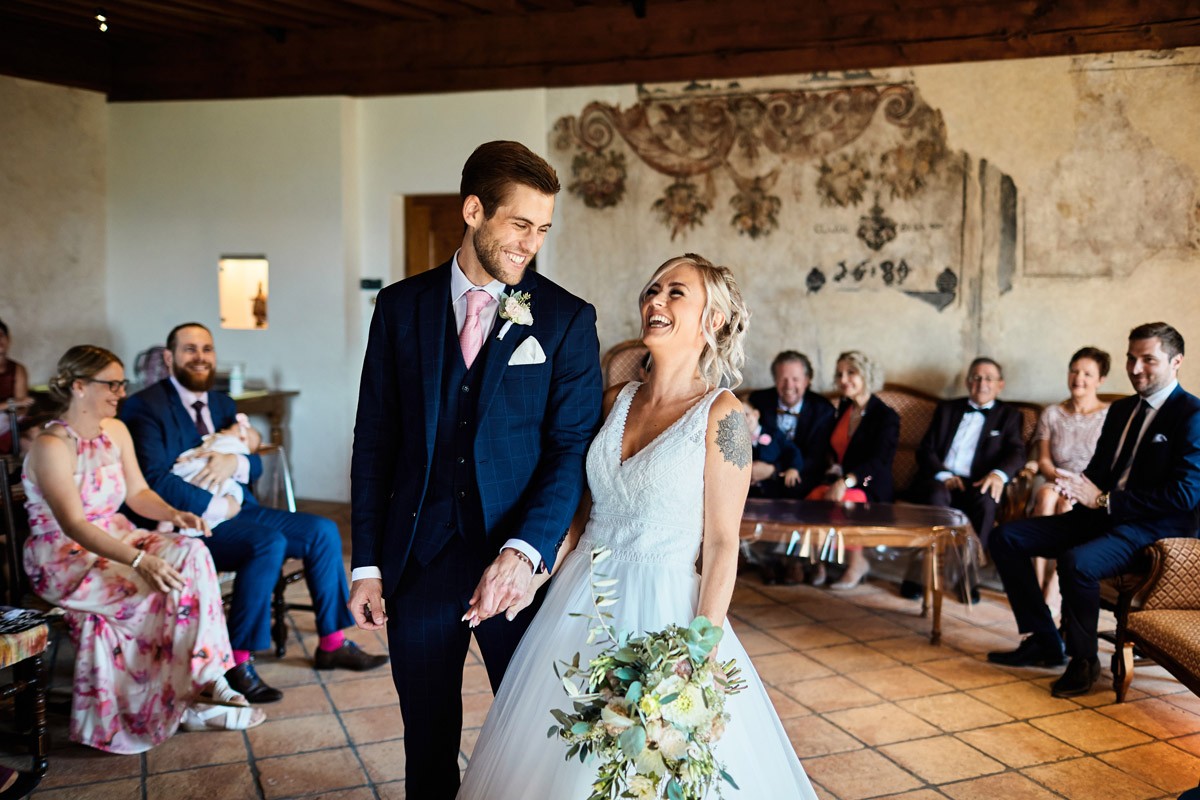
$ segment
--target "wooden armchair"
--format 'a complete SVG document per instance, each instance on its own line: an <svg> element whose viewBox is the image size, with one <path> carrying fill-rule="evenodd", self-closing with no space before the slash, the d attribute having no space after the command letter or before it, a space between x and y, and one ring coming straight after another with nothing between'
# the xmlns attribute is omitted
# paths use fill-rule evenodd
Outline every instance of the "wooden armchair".
<svg viewBox="0 0 1200 800"><path fill-rule="evenodd" d="M1123 702L1133 677L1133 651L1135 647L1168 671L1193 692L1200 695L1200 540L1192 538L1171 538L1157 541L1150 548L1151 564L1147 579L1137 593L1141 604L1123 619L1118 617L1117 652L1114 662L1114 688L1118 702Z"/></svg>
<svg viewBox="0 0 1200 800"><path fill-rule="evenodd" d="M643 360L648 353L647 349L640 339L629 339L615 345L605 352L601 360L601 365L605 388L621 383L640 379L640 368Z"/></svg>

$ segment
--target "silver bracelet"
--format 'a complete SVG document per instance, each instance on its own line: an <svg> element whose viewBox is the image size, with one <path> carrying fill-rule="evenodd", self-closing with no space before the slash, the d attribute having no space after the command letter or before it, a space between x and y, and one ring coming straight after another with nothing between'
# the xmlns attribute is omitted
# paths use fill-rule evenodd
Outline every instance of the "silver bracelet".
<svg viewBox="0 0 1200 800"><path fill-rule="evenodd" d="M146 553L140 550L137 555L133 560L129 566L136 571L140 563L143 559Z"/></svg>
<svg viewBox="0 0 1200 800"><path fill-rule="evenodd" d="M521 551L511 547L507 548L502 548L511 552L524 562L531 568L531 572L536 574L537 568L526 554Z"/></svg>

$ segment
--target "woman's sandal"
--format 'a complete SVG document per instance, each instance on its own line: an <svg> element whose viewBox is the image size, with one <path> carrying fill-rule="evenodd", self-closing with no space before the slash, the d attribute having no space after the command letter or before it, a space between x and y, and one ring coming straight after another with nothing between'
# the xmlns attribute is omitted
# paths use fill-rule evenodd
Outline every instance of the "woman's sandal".
<svg viewBox="0 0 1200 800"><path fill-rule="evenodd" d="M264 722L266 718L265 712L258 708L219 706L202 703L197 703L185 710L180 726L185 730L191 732L215 730L223 731L245 730L256 727Z"/></svg>
<svg viewBox="0 0 1200 800"><path fill-rule="evenodd" d="M224 706L239 708L249 707L250 703L243 695L232 688L223 675L201 691L197 698L198 702L211 705Z"/></svg>

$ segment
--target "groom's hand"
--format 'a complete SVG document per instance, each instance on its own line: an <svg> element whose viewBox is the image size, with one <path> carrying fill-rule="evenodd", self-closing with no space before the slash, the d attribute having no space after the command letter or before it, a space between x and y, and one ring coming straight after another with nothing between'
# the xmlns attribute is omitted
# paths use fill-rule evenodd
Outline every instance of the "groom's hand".
<svg viewBox="0 0 1200 800"><path fill-rule="evenodd" d="M493 563L488 566L469 602L469 608L464 618L473 628L485 620L520 603L529 589L533 572L527 559L510 549L504 549Z"/></svg>
<svg viewBox="0 0 1200 800"><path fill-rule="evenodd" d="M364 630L379 630L384 628L387 618L384 610L382 598L382 579L365 578L352 582L348 607L355 620L357 627Z"/></svg>

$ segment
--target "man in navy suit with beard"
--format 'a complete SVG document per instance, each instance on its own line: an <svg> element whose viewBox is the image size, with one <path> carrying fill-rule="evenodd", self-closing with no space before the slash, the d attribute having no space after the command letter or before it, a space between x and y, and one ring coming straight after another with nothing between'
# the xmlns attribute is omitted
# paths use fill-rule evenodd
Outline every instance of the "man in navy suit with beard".
<svg viewBox="0 0 1200 800"><path fill-rule="evenodd" d="M1082 475L1058 473L1057 488L1076 505L1069 513L1008 523L994 532L990 548L1021 633L1028 635L1015 650L989 653L988 661L1010 666L1055 666L1064 662L1064 646L1034 574L1032 557L1057 558L1066 654L1070 659L1062 676L1051 685L1053 696L1070 697L1088 694L1099 675L1097 636L1101 579L1133 570L1143 549L1160 538L1195 536L1200 519L1200 399L1181 388L1176 377L1184 356L1184 338L1169 324L1158 322L1139 326L1130 331L1126 370L1136 395L1112 403L1091 461Z"/></svg>
<svg viewBox="0 0 1200 800"><path fill-rule="evenodd" d="M595 308L527 268L549 229L559 183L551 166L517 142L490 142L479 147L464 165L460 190L465 231L461 248L442 266L387 287L378 295L363 367L352 462L352 582L350 607L360 628L387 629L394 679L404 720L407 796L424 800L453 800L458 788L463 666L473 630L495 691L534 610L520 611L534 572L552 567L584 489L584 456L599 424L602 394Z"/></svg>

